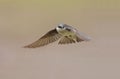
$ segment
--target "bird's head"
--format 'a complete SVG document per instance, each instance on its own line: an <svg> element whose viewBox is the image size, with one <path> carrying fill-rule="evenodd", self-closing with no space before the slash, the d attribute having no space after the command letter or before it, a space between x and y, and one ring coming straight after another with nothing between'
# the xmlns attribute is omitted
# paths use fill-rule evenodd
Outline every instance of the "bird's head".
<svg viewBox="0 0 120 79"><path fill-rule="evenodd" d="M65 24L60 24L55 28L60 31L64 31L65 30L70 31L69 27L71 27L69 25Z"/></svg>
<svg viewBox="0 0 120 79"><path fill-rule="evenodd" d="M60 24L56 27L60 29L65 29L65 28L64 24Z"/></svg>
<svg viewBox="0 0 120 79"><path fill-rule="evenodd" d="M69 28L70 26L66 24L60 24L55 28L58 30L69 30Z"/></svg>
<svg viewBox="0 0 120 79"><path fill-rule="evenodd" d="M56 29L57 31L61 31L65 30L65 24L60 24L58 25L57 25Z"/></svg>

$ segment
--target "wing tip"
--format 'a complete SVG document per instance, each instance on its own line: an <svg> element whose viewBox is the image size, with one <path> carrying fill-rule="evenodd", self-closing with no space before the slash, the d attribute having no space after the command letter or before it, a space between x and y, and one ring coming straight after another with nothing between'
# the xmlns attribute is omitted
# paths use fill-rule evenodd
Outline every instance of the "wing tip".
<svg viewBox="0 0 120 79"><path fill-rule="evenodd" d="M37 46L27 45L28 46L23 46L23 48L37 48Z"/></svg>
<svg viewBox="0 0 120 79"><path fill-rule="evenodd" d="M91 37L87 36L86 36L77 37L83 41L91 41L93 39Z"/></svg>
<svg viewBox="0 0 120 79"><path fill-rule="evenodd" d="M93 39L90 37L88 37L83 40L85 41L91 41Z"/></svg>
<svg viewBox="0 0 120 79"><path fill-rule="evenodd" d="M28 46L23 46L23 48L34 48L36 47Z"/></svg>

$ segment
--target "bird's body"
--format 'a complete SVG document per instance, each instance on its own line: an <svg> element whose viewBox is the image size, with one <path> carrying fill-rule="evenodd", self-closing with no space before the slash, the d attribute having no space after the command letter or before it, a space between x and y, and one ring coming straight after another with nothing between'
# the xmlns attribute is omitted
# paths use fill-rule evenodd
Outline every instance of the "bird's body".
<svg viewBox="0 0 120 79"><path fill-rule="evenodd" d="M59 24L56 28L50 31L43 36L39 39L31 44L24 47L30 48L34 48L43 46L58 40L60 39L59 43L57 44L68 44L78 42L85 41L89 41L90 39L90 37L89 37L84 34L80 32L76 29L69 25L65 24Z"/></svg>

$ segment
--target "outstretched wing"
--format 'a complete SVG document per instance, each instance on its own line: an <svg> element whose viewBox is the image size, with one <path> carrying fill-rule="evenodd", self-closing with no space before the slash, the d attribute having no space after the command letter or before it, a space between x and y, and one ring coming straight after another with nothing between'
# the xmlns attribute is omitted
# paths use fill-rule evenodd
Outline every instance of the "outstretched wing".
<svg viewBox="0 0 120 79"><path fill-rule="evenodd" d="M34 48L43 46L53 42L57 40L62 36L59 34L58 33L56 30L57 29L54 29L48 32L43 36L39 39L31 44L23 47L28 48Z"/></svg>
<svg viewBox="0 0 120 79"><path fill-rule="evenodd" d="M83 33L76 30L76 36L78 40L78 42L83 41L90 41L91 39L92 38L87 35Z"/></svg>

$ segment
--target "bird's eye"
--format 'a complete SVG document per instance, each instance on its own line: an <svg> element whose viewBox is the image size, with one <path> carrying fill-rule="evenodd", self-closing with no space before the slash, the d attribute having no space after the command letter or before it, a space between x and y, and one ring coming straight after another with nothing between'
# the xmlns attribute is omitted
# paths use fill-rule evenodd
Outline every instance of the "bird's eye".
<svg viewBox="0 0 120 79"><path fill-rule="evenodd" d="M62 26L58 26L60 28L64 28Z"/></svg>

